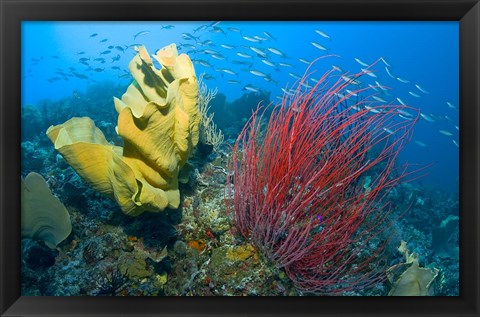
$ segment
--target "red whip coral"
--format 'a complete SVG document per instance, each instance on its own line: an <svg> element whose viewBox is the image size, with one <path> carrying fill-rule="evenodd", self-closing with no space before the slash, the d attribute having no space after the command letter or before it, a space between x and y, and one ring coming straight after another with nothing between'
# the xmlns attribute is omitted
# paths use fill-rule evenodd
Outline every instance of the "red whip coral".
<svg viewBox="0 0 480 317"><path fill-rule="evenodd" d="M410 139L413 126L418 118L418 111L403 105L383 104L374 99L368 88L351 91L346 89L359 84L358 77L362 74L337 76L328 71L313 88L301 89L309 86L305 84L306 75L300 82L294 95L285 95L280 105L274 106L265 126L261 123L266 121L265 109L254 113L236 141L233 153L233 175L228 179L227 196L227 208L234 213L235 225L243 236L249 240L276 266L284 269L287 275L299 289L309 293L326 294L336 294L346 291L371 286L386 278L379 260L384 244L372 240L388 227L390 207L386 197L390 189L411 174L406 165L398 167L394 164L400 151Z"/></svg>

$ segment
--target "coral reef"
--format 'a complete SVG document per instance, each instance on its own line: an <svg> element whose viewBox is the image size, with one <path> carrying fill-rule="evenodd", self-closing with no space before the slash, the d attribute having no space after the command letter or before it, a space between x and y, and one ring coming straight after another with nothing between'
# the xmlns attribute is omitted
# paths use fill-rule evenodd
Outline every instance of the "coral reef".
<svg viewBox="0 0 480 317"><path fill-rule="evenodd" d="M242 235L225 206L225 184L232 171L229 164L232 154L229 144L233 144L246 119L237 116L235 107L254 109L260 92L231 103L227 103L220 92L209 104L215 115L213 119L229 139L217 149L208 148L200 154L199 144L181 170L179 176L180 204L178 209L167 209L160 213L144 213L134 218L122 213L118 204L93 189L51 145L50 141L44 133L26 133L22 142L22 176L33 170L43 175L49 187L66 207L70 215L72 233L54 249L49 248L42 240L22 239L22 278L21 293L25 296L255 296L285 296L308 295L296 287L283 268L276 268L264 253ZM446 219L458 216L458 196L432 191L418 183L403 183L394 187L389 193L391 219L396 219L388 231L390 241L380 259L388 267L398 265L397 270L392 271L391 282L380 279L373 288L356 288L337 293L344 296L386 296L405 271L414 264L406 264L405 255L396 251L400 240L409 237L408 243L413 253L420 254L418 270L440 270L428 290L439 296L459 295L458 258L438 254L434 245L439 241L433 232L437 229L449 229L448 247L458 246L458 230L440 224ZM127 87L100 82L92 84L87 90L57 101L45 101L40 104L41 111L26 111L23 115L46 126L63 122L73 116L80 117L89 116L104 133L109 147L123 146L123 138L115 132L115 122L118 114L111 108L111 96L123 93ZM360 259L367 259L381 248L384 235L380 234L366 243L353 242L352 248L358 248ZM356 181L363 194L372 192L375 185L374 174L383 167L377 166ZM259 139L264 139L267 120L262 120Z"/></svg>

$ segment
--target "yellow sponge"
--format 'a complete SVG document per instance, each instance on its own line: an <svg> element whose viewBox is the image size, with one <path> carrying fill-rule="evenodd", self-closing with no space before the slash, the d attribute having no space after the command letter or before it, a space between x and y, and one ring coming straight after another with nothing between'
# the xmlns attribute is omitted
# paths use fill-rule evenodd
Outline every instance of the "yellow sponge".
<svg viewBox="0 0 480 317"><path fill-rule="evenodd" d="M197 100L198 94L198 85L193 65L189 57L184 54L178 55L175 43L158 51L155 57L163 68L156 69L145 47L138 48L138 52L129 65L130 71L135 79L121 99L113 98L118 117L116 131L124 139L124 147L117 147L109 144L102 133L89 118L73 118L61 125L50 127L47 132L55 147L78 173L97 190L115 199L126 214L137 215L147 211L161 211L167 207L178 208L180 201L180 194L178 188L178 173L191 154L198 142L200 117Z"/></svg>
<svg viewBox="0 0 480 317"><path fill-rule="evenodd" d="M53 196L44 178L39 174L31 172L22 181L21 235L25 237L36 239L43 240L48 247L54 248L61 242L68 237L72 230L70 216L67 210L57 197Z"/></svg>

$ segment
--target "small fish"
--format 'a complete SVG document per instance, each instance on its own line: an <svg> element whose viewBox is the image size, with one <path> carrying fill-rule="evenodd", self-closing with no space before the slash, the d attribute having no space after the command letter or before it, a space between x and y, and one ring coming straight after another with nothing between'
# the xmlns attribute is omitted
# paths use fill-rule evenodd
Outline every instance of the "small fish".
<svg viewBox="0 0 480 317"><path fill-rule="evenodd" d="M385 127L384 126L383 130L392 135L396 133L395 132Z"/></svg>
<svg viewBox="0 0 480 317"><path fill-rule="evenodd" d="M245 61L240 61L234 60L230 63L237 65L249 65L247 66L252 67L253 65L253 63Z"/></svg>
<svg viewBox="0 0 480 317"><path fill-rule="evenodd" d="M236 47L230 45L224 44L220 44L220 46L226 49L232 49Z"/></svg>
<svg viewBox="0 0 480 317"><path fill-rule="evenodd" d="M427 147L427 146L424 142L420 141L416 140L418 141L415 141L416 144L422 147Z"/></svg>
<svg viewBox="0 0 480 317"><path fill-rule="evenodd" d="M207 67L211 67L212 65L208 62L204 60L192 60L196 63L202 66Z"/></svg>
<svg viewBox="0 0 480 317"><path fill-rule="evenodd" d="M376 91L379 91L376 86L371 85L373 84L368 84L369 87Z"/></svg>
<svg viewBox="0 0 480 317"><path fill-rule="evenodd" d="M361 82L347 75L342 75L341 78L345 81L351 84L355 85L359 85Z"/></svg>
<svg viewBox="0 0 480 317"><path fill-rule="evenodd" d="M431 117L428 115L421 113L420 112L420 116L427 121L432 123L436 121Z"/></svg>
<svg viewBox="0 0 480 317"><path fill-rule="evenodd" d="M108 49L113 49L114 47L115 46L112 45L108 46Z"/></svg>
<svg viewBox="0 0 480 317"><path fill-rule="evenodd" d="M363 66L367 67L370 66L366 63L357 58L354 58L356 62Z"/></svg>
<svg viewBox="0 0 480 317"><path fill-rule="evenodd" d="M310 80L315 83L318 83L320 81L318 79L311 77L310 76Z"/></svg>
<svg viewBox="0 0 480 317"><path fill-rule="evenodd" d="M278 82L274 80L270 77L270 75L267 76L262 78L265 80L265 81L273 83L278 86Z"/></svg>
<svg viewBox="0 0 480 317"><path fill-rule="evenodd" d="M336 71L338 71L344 73L344 71L341 67L334 65L332 65L332 68Z"/></svg>
<svg viewBox="0 0 480 317"><path fill-rule="evenodd" d="M415 87L423 93L427 94L430 93L417 84L415 84Z"/></svg>
<svg viewBox="0 0 480 317"><path fill-rule="evenodd" d="M90 58L80 58L79 61L84 62L90 60Z"/></svg>
<svg viewBox="0 0 480 317"><path fill-rule="evenodd" d="M366 105L364 106L369 112L376 113L380 113L380 111L372 107Z"/></svg>
<svg viewBox="0 0 480 317"><path fill-rule="evenodd" d="M215 27L221 23L223 21L215 21L211 23L210 22L209 27Z"/></svg>
<svg viewBox="0 0 480 317"><path fill-rule="evenodd" d="M317 29L314 31L321 36L328 39L331 39L329 35L328 35L324 32L321 31Z"/></svg>
<svg viewBox="0 0 480 317"><path fill-rule="evenodd" d="M247 86L244 86L243 90L246 90L257 93L259 92L259 89L255 87L250 85L245 85Z"/></svg>
<svg viewBox="0 0 480 317"><path fill-rule="evenodd" d="M221 33L225 35L226 37L226 35L225 31L221 28L217 26L213 26L211 30L209 31L212 33Z"/></svg>
<svg viewBox="0 0 480 317"><path fill-rule="evenodd" d="M321 50L326 50L328 49L323 46L315 42L311 42L312 45L317 48Z"/></svg>
<svg viewBox="0 0 480 317"><path fill-rule="evenodd" d="M459 147L459 144L456 140L452 140L452 142L453 142L455 146Z"/></svg>
<svg viewBox="0 0 480 317"><path fill-rule="evenodd" d="M270 47L266 49L268 50L272 53L279 56L283 57L287 56L284 53L279 50L275 48Z"/></svg>
<svg viewBox="0 0 480 317"><path fill-rule="evenodd" d="M105 59L101 57L97 58L95 58L94 61L105 62Z"/></svg>
<svg viewBox="0 0 480 317"><path fill-rule="evenodd" d="M381 59L382 61L386 66L391 67L391 65L382 57L380 57L380 61Z"/></svg>
<svg viewBox="0 0 480 317"><path fill-rule="evenodd" d="M112 58L112 62L119 61L121 57L118 53L116 56Z"/></svg>
<svg viewBox="0 0 480 317"><path fill-rule="evenodd" d="M385 66L385 69L387 73L391 78L396 79L396 77L390 72L389 68Z"/></svg>
<svg viewBox="0 0 480 317"><path fill-rule="evenodd" d="M118 76L119 79L124 79L129 78L132 76L128 73L124 74Z"/></svg>
<svg viewBox="0 0 480 317"><path fill-rule="evenodd" d="M254 47L250 47L250 49L262 57L264 58L268 55L266 53L259 49Z"/></svg>
<svg viewBox="0 0 480 317"><path fill-rule="evenodd" d="M90 38L95 37L99 34L98 33L94 33L89 36Z"/></svg>
<svg viewBox="0 0 480 317"><path fill-rule="evenodd" d="M401 114L398 115L398 116L403 119L408 120L413 120L413 117L408 117Z"/></svg>
<svg viewBox="0 0 480 317"><path fill-rule="evenodd" d="M192 44L188 43L184 43L186 44L181 44L181 48L190 49L196 49L196 46Z"/></svg>
<svg viewBox="0 0 480 317"><path fill-rule="evenodd" d="M203 49L205 50L200 51L206 54L216 54L220 55L220 53L214 50L207 49Z"/></svg>
<svg viewBox="0 0 480 317"><path fill-rule="evenodd" d="M447 136L451 136L454 135L450 132L446 130L439 130L439 134L440 133Z"/></svg>
<svg viewBox="0 0 480 317"><path fill-rule="evenodd" d="M160 29L172 29L176 26L172 25L164 25L166 26L162 25Z"/></svg>
<svg viewBox="0 0 480 317"><path fill-rule="evenodd" d="M199 38L192 35L189 33L182 33L182 37L187 40L193 40L197 41L198 39Z"/></svg>
<svg viewBox="0 0 480 317"><path fill-rule="evenodd" d="M215 77L208 74L205 74L203 77L203 79L208 80L214 80L215 78Z"/></svg>
<svg viewBox="0 0 480 317"><path fill-rule="evenodd" d="M115 70L120 70L120 67L118 66L112 66L111 68Z"/></svg>
<svg viewBox="0 0 480 317"><path fill-rule="evenodd" d="M376 75L371 71L367 69L361 68L362 72L366 74L371 77L376 78L377 78L377 75Z"/></svg>
<svg viewBox="0 0 480 317"><path fill-rule="evenodd" d="M312 86L304 82L300 83L301 85L302 86L308 89L312 88Z"/></svg>
<svg viewBox="0 0 480 317"><path fill-rule="evenodd" d="M309 65L311 64L312 63L302 58L299 58L299 61L308 65Z"/></svg>
<svg viewBox="0 0 480 317"><path fill-rule="evenodd" d="M376 85L382 90L385 91L389 90L387 89L381 84L377 81L375 81Z"/></svg>
<svg viewBox="0 0 480 317"><path fill-rule="evenodd" d="M385 103L387 102L385 100L381 98L376 96L373 96L371 97L377 101Z"/></svg>
<svg viewBox="0 0 480 317"><path fill-rule="evenodd" d="M283 62L279 63L280 66L287 67L292 67L292 65L287 63L281 63Z"/></svg>
<svg viewBox="0 0 480 317"><path fill-rule="evenodd" d="M240 82L236 80L228 80L227 82L230 84L240 84Z"/></svg>
<svg viewBox="0 0 480 317"><path fill-rule="evenodd" d="M408 117L413 118L413 115L406 111L400 109L398 110L397 111L404 116Z"/></svg>
<svg viewBox="0 0 480 317"><path fill-rule="evenodd" d="M446 102L449 107L453 109L457 109L456 108L453 104L454 103L448 102Z"/></svg>
<svg viewBox="0 0 480 317"><path fill-rule="evenodd" d="M115 46L115 50L116 49L122 52L123 53L125 49L121 46Z"/></svg>
<svg viewBox="0 0 480 317"><path fill-rule="evenodd" d="M294 96L294 93L285 89L286 88L281 88L282 91L286 94L290 96Z"/></svg>
<svg viewBox="0 0 480 317"><path fill-rule="evenodd" d="M95 72L103 72L104 70L104 68L97 68L93 69Z"/></svg>
<svg viewBox="0 0 480 317"><path fill-rule="evenodd" d="M396 78L396 79L401 82L404 83L409 83L411 82L407 80L399 77Z"/></svg>
<svg viewBox="0 0 480 317"><path fill-rule="evenodd" d="M111 51L109 50L105 50L107 51L103 51L99 54L103 55L111 53Z"/></svg>
<svg viewBox="0 0 480 317"><path fill-rule="evenodd" d="M300 78L302 77L294 73L290 72L289 75L293 78L298 80L302 79Z"/></svg>
<svg viewBox="0 0 480 317"><path fill-rule="evenodd" d="M202 25L198 27L193 30L194 33L196 33L196 32L205 30L210 26L206 25Z"/></svg>
<svg viewBox="0 0 480 317"><path fill-rule="evenodd" d="M260 41L264 41L268 39L261 37L257 35L256 35L252 38L254 38Z"/></svg>
<svg viewBox="0 0 480 317"><path fill-rule="evenodd" d="M206 40L199 43L203 46L209 46L213 44L213 41L211 40Z"/></svg>
<svg viewBox="0 0 480 317"><path fill-rule="evenodd" d="M259 42L259 40L251 37L245 36L243 36L244 39L251 42Z"/></svg>
<svg viewBox="0 0 480 317"><path fill-rule="evenodd" d="M420 95L417 94L410 91L409 90L409 94L413 96L413 97L420 98Z"/></svg>
<svg viewBox="0 0 480 317"><path fill-rule="evenodd" d="M459 126L455 125L455 127L458 131L459 130Z"/></svg>
<svg viewBox="0 0 480 317"><path fill-rule="evenodd" d="M220 69L216 69L214 70L219 71L232 75L236 75L238 74L233 71L229 69L223 68L218 68Z"/></svg>
<svg viewBox="0 0 480 317"><path fill-rule="evenodd" d="M249 72L253 74L254 75L262 77L266 77L267 75L262 72L255 70L250 70Z"/></svg>
<svg viewBox="0 0 480 317"><path fill-rule="evenodd" d="M233 27L228 27L227 29L232 32L242 33L241 32L241 30L237 28Z"/></svg>
<svg viewBox="0 0 480 317"><path fill-rule="evenodd" d="M397 97L396 99L397 99L399 103L405 106L406 106L406 105L403 100Z"/></svg>
<svg viewBox="0 0 480 317"><path fill-rule="evenodd" d="M276 65L269 61L265 59L260 60L265 64L272 67L276 67Z"/></svg>
<svg viewBox="0 0 480 317"><path fill-rule="evenodd" d="M248 54L239 52L237 52L236 55L237 55L244 58L251 58L252 56Z"/></svg>
<svg viewBox="0 0 480 317"><path fill-rule="evenodd" d="M226 59L225 58L223 55L219 54L212 54L211 57L215 59L222 60Z"/></svg>
<svg viewBox="0 0 480 317"><path fill-rule="evenodd" d="M264 31L263 33L270 39L276 40L276 38L268 32Z"/></svg>
<svg viewBox="0 0 480 317"><path fill-rule="evenodd" d="M81 55L85 54L85 51L80 51L82 52L77 52L77 55Z"/></svg>
<svg viewBox="0 0 480 317"><path fill-rule="evenodd" d="M109 40L106 38L104 40L103 38L100 42L101 43L103 43Z"/></svg>

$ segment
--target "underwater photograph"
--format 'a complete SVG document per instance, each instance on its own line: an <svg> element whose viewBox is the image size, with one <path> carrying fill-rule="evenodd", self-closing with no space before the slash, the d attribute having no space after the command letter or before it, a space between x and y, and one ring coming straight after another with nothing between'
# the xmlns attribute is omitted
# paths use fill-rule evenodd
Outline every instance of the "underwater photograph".
<svg viewBox="0 0 480 317"><path fill-rule="evenodd" d="M21 296L459 296L459 22L237 21L81 22L62 21L22 21L21 26L21 279Z"/></svg>

